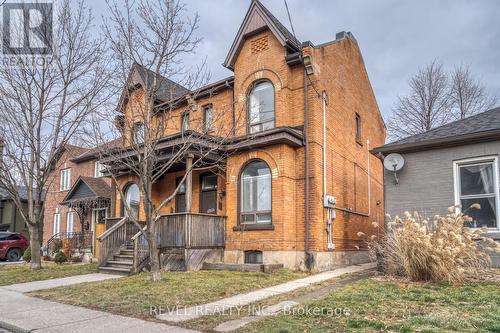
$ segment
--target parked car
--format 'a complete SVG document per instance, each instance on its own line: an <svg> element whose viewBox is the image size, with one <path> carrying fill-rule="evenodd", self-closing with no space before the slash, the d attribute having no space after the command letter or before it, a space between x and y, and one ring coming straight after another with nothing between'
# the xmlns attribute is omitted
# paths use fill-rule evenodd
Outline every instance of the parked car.
<svg viewBox="0 0 500 333"><path fill-rule="evenodd" d="M29 246L29 240L22 235L18 233L10 232L0 232L0 259L6 259L9 261L16 261L20 260L24 252Z"/></svg>

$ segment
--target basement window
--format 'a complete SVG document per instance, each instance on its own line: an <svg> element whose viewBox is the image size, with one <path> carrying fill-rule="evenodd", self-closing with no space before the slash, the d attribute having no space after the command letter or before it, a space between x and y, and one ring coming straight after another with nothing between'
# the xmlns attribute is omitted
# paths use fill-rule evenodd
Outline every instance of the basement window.
<svg viewBox="0 0 500 333"><path fill-rule="evenodd" d="M263 262L263 260L262 251L257 251L253 250L251 251L245 251L244 254L245 255L244 262L246 264L262 264Z"/></svg>

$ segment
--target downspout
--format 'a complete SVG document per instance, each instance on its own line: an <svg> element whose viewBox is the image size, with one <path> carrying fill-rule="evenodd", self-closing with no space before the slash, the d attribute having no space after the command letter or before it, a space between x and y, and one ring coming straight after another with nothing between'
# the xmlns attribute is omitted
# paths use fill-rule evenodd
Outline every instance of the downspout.
<svg viewBox="0 0 500 333"><path fill-rule="evenodd" d="M313 260L312 256L310 252L310 208L309 199L310 195L309 166L309 153L308 130L308 102L307 79L307 73L304 65L304 78L303 76L304 84L304 134L305 156L305 263L307 271L312 269Z"/></svg>
<svg viewBox="0 0 500 333"><path fill-rule="evenodd" d="M323 145L322 149L323 159L322 167L323 187L323 201L327 194L326 185L326 116L327 96L326 91L323 90L322 95L322 100L323 122Z"/></svg>

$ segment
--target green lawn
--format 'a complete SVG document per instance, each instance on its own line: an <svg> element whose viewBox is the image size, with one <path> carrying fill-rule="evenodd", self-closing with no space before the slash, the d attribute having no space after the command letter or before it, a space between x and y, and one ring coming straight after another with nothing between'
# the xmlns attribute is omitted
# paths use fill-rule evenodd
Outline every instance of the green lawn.
<svg viewBox="0 0 500 333"><path fill-rule="evenodd" d="M424 284L405 284L364 279L331 294L327 298L303 304L312 311L308 314L282 315L261 320L237 331L238 333L257 332L301 333L352 332L500 332L500 283L487 283L483 282L459 286ZM340 315L329 315L336 309ZM313 308L318 308L317 313L312 313Z"/></svg>
<svg viewBox="0 0 500 333"><path fill-rule="evenodd" d="M61 265L50 263L42 263L43 269L31 272L29 264L11 265L0 266L0 286L5 285L51 279L84 274L97 273L97 264L61 264Z"/></svg>
<svg viewBox="0 0 500 333"><path fill-rule="evenodd" d="M33 292L30 295L68 304L76 305L123 315L153 320L154 316L150 315L150 307L155 306L159 307L190 306L202 304L219 299L256 289L263 288L306 276L308 274L301 272L294 272L283 269L270 274L262 273L215 271L172 272L162 272L162 281L158 283L150 283L150 276L147 272L128 277L99 282L88 283Z"/></svg>

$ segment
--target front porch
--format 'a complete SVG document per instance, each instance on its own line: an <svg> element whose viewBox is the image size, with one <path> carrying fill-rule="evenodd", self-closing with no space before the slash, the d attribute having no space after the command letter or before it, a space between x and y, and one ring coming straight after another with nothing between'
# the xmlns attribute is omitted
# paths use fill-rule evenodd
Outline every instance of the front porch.
<svg viewBox="0 0 500 333"><path fill-rule="evenodd" d="M169 270L190 270L199 269L207 258L221 255L225 242L225 217L208 214L183 212L185 213L163 214L156 224L158 239L158 247L160 251L160 261L162 268ZM99 244L99 267L102 272L125 274L136 273L148 268L149 260L149 253L148 244L144 235L128 217L108 219L107 224L111 226L98 238Z"/></svg>

